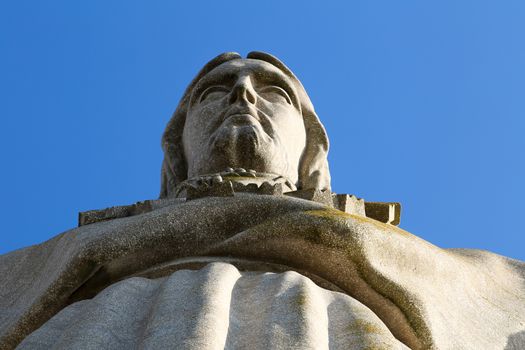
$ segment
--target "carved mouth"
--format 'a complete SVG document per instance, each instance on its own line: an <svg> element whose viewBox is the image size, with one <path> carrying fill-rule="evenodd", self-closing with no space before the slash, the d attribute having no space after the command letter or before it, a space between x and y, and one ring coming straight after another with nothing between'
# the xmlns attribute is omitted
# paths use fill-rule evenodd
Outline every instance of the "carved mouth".
<svg viewBox="0 0 525 350"><path fill-rule="evenodd" d="M261 126L259 121L258 118L248 113L237 113L229 115L224 119L223 125L236 126L240 127L245 126L255 127L259 127Z"/></svg>

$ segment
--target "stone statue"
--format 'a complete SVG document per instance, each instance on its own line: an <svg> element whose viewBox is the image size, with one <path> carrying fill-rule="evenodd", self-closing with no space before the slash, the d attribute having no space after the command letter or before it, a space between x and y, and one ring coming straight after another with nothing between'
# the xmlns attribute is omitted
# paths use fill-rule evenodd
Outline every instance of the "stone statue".
<svg viewBox="0 0 525 350"><path fill-rule="evenodd" d="M368 202L351 195L332 193L327 159L328 138L301 83L281 61L267 53L251 52L245 59L234 53L224 53L205 65L188 87L162 137L164 156L160 199L80 213L78 228L63 233L45 242L0 256L0 349L224 349L525 349L525 263L483 251L439 248L397 227L401 210L398 203Z"/></svg>
<svg viewBox="0 0 525 350"><path fill-rule="evenodd" d="M294 188L309 188L330 189L330 180L327 158L328 140L325 132L301 83L286 66L274 57L265 53L251 52L244 61L238 54L228 53L218 56L206 65L188 87L163 136L163 147L165 154L163 165L161 197L168 197L173 193L177 184L189 178L205 174L218 173L229 167L252 169L258 172L276 174L284 177L292 183Z"/></svg>

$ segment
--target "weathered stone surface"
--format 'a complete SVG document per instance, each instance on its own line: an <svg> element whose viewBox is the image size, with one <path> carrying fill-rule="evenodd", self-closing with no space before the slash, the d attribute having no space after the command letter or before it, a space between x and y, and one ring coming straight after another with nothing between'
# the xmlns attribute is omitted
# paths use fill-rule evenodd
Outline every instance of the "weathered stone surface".
<svg viewBox="0 0 525 350"><path fill-rule="evenodd" d="M227 170L219 173L200 175L194 178L186 180L178 184L174 192L174 196L180 198L185 198L189 200L209 196L233 196L235 192L240 193L246 192L264 194L281 195L285 192L296 191L295 185L281 175L257 172L254 170L237 169L227 168Z"/></svg>
<svg viewBox="0 0 525 350"><path fill-rule="evenodd" d="M304 189L296 191L287 193L288 196L309 200L316 202L321 203L332 208L334 205L332 196L332 192L328 190L312 189Z"/></svg>
<svg viewBox="0 0 525 350"><path fill-rule="evenodd" d="M399 225L400 221L401 211L401 207L400 203L392 202L365 202L365 213L367 217L373 218L381 222L394 225Z"/></svg>
<svg viewBox="0 0 525 350"><path fill-rule="evenodd" d="M283 63L269 54L252 51L245 60L236 53L225 53L208 62L189 85L165 131L163 138L164 159L162 171L161 197L170 197L176 195L177 186L185 180L208 174L218 173L229 167L233 169L252 169L257 172L277 174L284 177L298 189L316 188L322 190L330 190L330 178L327 159L328 138L301 83Z"/></svg>
<svg viewBox="0 0 525 350"><path fill-rule="evenodd" d="M523 344L519 337L525 326L525 264L486 252L471 250L443 250L396 227L360 216L347 214L311 201L283 196L246 194L232 197L209 197L172 205L139 215L86 225L58 236L42 244L0 256L0 275L5 276L0 287L0 330L0 348L9 350L69 304L94 297L107 287L127 277L177 259L204 256L245 259L278 263L297 271L306 271L327 281L367 307L379 317L395 338L414 349L501 349L510 344Z"/></svg>
<svg viewBox="0 0 525 350"><path fill-rule="evenodd" d="M161 349L329 349L409 349L393 337L379 318L365 306L347 295L321 288L302 275L291 271L281 273L240 271L230 263L214 262L199 270L179 270L164 278L150 280L136 277L119 282L107 288L92 299L75 303L65 308L21 343L19 349Z"/></svg>
<svg viewBox="0 0 525 350"><path fill-rule="evenodd" d="M186 188L186 199L188 200L206 197L210 196L217 197L224 197L233 196L234 194L233 186L231 181L223 181L218 183L217 183L212 186L208 186L194 187L190 186Z"/></svg>
<svg viewBox="0 0 525 350"><path fill-rule="evenodd" d="M111 207L106 209L98 210L93 210L79 213L78 225L81 226L97 222L109 220L116 218L119 218L136 215L151 211L152 209L151 200L147 200L142 202L138 202L134 204L126 206L119 206Z"/></svg>
<svg viewBox="0 0 525 350"><path fill-rule="evenodd" d="M224 181L224 179L236 179L225 177L221 181L192 183L180 188L179 194L183 198L177 198L153 200L148 200L130 205L112 207L104 209L87 211L79 213L79 226L112 219L138 215L166 205L165 203L181 203L185 201L199 198L233 196L237 193L251 193L269 195L284 195L283 184L272 181L268 182L253 182L246 184L236 181ZM287 196L309 200L336 208L346 213L363 216L388 224L399 225L401 209L400 203L384 202L367 202L352 195L342 194L337 194L324 190L311 189L285 192Z"/></svg>
<svg viewBox="0 0 525 350"><path fill-rule="evenodd" d="M365 204L364 200L353 195L343 194L333 194L333 199L334 207L346 213L351 214L365 216Z"/></svg>
<svg viewBox="0 0 525 350"><path fill-rule="evenodd" d="M103 221L137 215L145 213L155 209L161 208L170 205L184 202L186 199L174 198L167 199L147 200L128 205L118 206L102 209L80 212L78 216L78 226L81 226Z"/></svg>
<svg viewBox="0 0 525 350"><path fill-rule="evenodd" d="M392 225L399 223L399 203L369 203L354 197L331 193L327 158L328 138L300 82L282 62L270 55L252 51L245 60L233 52L220 55L206 65L188 87L163 136L162 199L79 214L80 227L57 236L44 243L0 256L0 349L27 348L162 348L176 343L190 349L217 348L321 348L329 346L353 349L374 348L451 349L523 349L525 345L525 263L478 250L444 250Z"/></svg>

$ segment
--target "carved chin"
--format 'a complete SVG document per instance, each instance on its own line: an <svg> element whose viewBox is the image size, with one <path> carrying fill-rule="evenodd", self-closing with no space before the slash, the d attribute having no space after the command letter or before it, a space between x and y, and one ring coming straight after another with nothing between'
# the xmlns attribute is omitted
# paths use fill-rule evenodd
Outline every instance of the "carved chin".
<svg viewBox="0 0 525 350"><path fill-rule="evenodd" d="M248 154L255 155L260 148L264 148L265 141L261 131L254 125L243 125L241 126L230 126L226 128L221 128L218 132L214 140L212 147L214 153L224 154L234 158L240 157L244 154Z"/></svg>
<svg viewBox="0 0 525 350"><path fill-rule="evenodd" d="M216 166L229 167L240 167L258 170L259 171L270 170L265 169L272 157L272 150L275 150L274 140L265 133L259 125L248 124L244 125L221 127L215 134L211 141L210 148L214 156L212 159L217 160L222 164Z"/></svg>

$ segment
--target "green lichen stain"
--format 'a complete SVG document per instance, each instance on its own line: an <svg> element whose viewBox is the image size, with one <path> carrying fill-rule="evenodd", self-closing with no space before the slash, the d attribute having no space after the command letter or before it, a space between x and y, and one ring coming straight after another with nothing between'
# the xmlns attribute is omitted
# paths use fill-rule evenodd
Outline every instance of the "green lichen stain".
<svg viewBox="0 0 525 350"><path fill-rule="evenodd" d="M381 336L378 337L377 335L384 335L385 333L384 329L378 325L361 319L358 319L348 324L347 331L352 334L353 337L357 336L360 341L363 350L382 350L391 349L392 347L387 344L385 344L380 340Z"/></svg>
<svg viewBox="0 0 525 350"><path fill-rule="evenodd" d="M294 303L295 301L295 306L300 310L304 309L308 302L308 298L305 292L301 291L295 296L295 298Z"/></svg>
<svg viewBox="0 0 525 350"><path fill-rule="evenodd" d="M349 214L339 210L326 207L328 208L317 210L312 210L306 211L307 214L318 217L334 220L341 220L352 219L361 223L366 224L373 225L382 230L393 231L403 236L412 236L411 234L393 225L388 224L366 217L358 215Z"/></svg>
<svg viewBox="0 0 525 350"><path fill-rule="evenodd" d="M307 214L318 217L330 219L336 219L336 220L340 219L357 218L357 216L355 215L349 214L339 210L331 208L324 208L326 209L314 210L310 210L306 211Z"/></svg>
<svg viewBox="0 0 525 350"><path fill-rule="evenodd" d="M256 180L256 177L244 176L222 176L223 180L225 179L228 180L233 181L237 180L241 180L254 181L255 178Z"/></svg>
<svg viewBox="0 0 525 350"><path fill-rule="evenodd" d="M393 348L389 346L387 347L386 347L380 346L382 347L375 345L370 345L365 347L361 350L385 350Z"/></svg>
<svg viewBox="0 0 525 350"><path fill-rule="evenodd" d="M347 330L352 333L356 333L363 334L361 333L372 334L380 334L384 332L382 328L372 323L362 320L357 320L347 325Z"/></svg>

